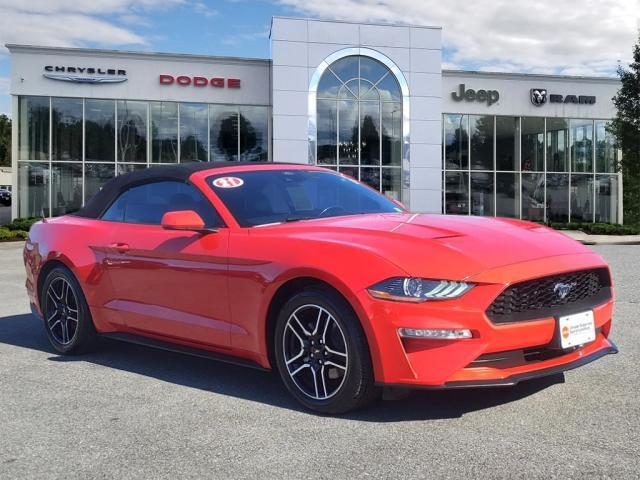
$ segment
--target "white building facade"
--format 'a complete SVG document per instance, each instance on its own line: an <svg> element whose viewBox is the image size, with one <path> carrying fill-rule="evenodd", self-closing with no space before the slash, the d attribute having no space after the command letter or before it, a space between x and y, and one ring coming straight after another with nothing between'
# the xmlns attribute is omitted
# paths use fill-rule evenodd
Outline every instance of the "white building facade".
<svg viewBox="0 0 640 480"><path fill-rule="evenodd" d="M419 212L502 216L540 221L597 221L621 223L621 177L614 171L619 153L606 126L616 113L611 100L620 85L616 79L442 71L441 29L434 27L366 24L274 17L271 30L271 60L8 45L12 59L13 153L14 217L64 214L80 208L108 179L136 169L182 162L272 161L317 164L352 176Z"/></svg>

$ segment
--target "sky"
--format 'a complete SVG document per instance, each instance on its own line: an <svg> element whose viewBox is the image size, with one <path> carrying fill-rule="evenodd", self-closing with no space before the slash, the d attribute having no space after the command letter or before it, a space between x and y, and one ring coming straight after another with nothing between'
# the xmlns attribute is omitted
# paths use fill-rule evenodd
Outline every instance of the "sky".
<svg viewBox="0 0 640 480"><path fill-rule="evenodd" d="M443 68L487 71L614 76L618 64L626 65L630 62L632 45L637 41L640 24L640 0L475 0L277 0L0 0L0 113L10 113L9 83L10 59L4 44L9 43L70 47L83 47L269 58L269 30L271 17L275 15L296 16L369 22L402 23L443 26Z"/></svg>

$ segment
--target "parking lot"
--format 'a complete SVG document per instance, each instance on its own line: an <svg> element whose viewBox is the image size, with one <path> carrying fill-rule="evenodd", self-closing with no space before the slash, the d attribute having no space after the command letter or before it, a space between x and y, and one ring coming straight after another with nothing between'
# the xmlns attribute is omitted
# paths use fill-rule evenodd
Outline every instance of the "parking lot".
<svg viewBox="0 0 640 480"><path fill-rule="evenodd" d="M54 353L39 322L28 313L20 244L0 244L0 478L172 478L195 477L220 478L486 478L638 478L640 467L640 263L640 246L593 247L613 265L617 301L612 338L621 352L560 376L504 389L414 393L407 399L379 403L371 408L342 418L321 417L304 411L289 397L274 375L152 349L103 340L97 353L69 359Z"/></svg>

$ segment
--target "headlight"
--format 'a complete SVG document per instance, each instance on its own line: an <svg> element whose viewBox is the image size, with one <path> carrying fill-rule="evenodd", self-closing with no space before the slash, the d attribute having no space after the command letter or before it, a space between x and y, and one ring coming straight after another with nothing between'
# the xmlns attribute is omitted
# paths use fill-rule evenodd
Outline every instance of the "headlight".
<svg viewBox="0 0 640 480"><path fill-rule="evenodd" d="M472 288L474 284L464 282L454 281L395 277L380 282L368 288L368 292L375 298L390 300L412 302L422 302L432 300L445 300L457 298L463 295Z"/></svg>

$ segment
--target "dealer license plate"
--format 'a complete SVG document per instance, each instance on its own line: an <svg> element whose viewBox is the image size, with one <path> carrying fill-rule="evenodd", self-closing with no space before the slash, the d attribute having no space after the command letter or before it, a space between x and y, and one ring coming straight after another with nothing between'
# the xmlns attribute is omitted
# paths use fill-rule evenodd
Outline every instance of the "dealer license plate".
<svg viewBox="0 0 640 480"><path fill-rule="evenodd" d="M564 349L587 343L593 341L596 337L593 311L589 311L561 317L558 322L561 342L561 347Z"/></svg>

